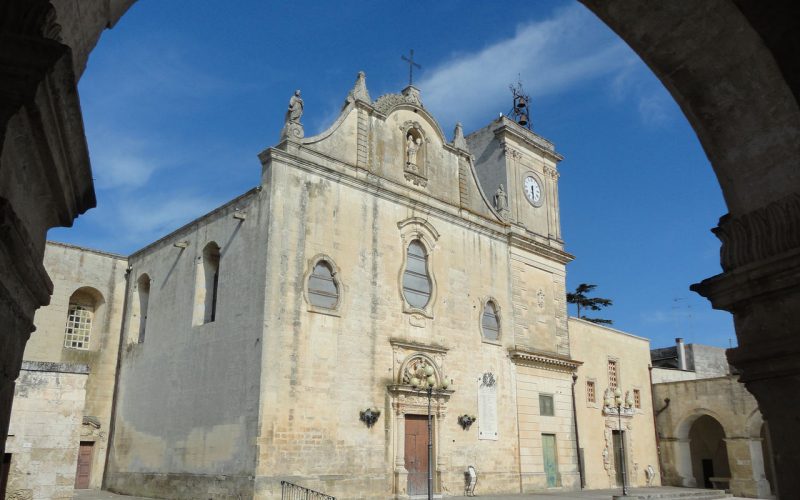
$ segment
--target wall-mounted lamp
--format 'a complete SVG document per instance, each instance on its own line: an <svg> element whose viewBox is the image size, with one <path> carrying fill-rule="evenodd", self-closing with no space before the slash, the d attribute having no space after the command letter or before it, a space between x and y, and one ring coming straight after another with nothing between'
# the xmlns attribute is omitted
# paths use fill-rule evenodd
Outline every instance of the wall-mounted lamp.
<svg viewBox="0 0 800 500"><path fill-rule="evenodd" d="M361 411L360 414L360 420L366 424L369 429L376 423L380 416L381 412L376 408L368 408Z"/></svg>
<svg viewBox="0 0 800 500"><path fill-rule="evenodd" d="M473 415L463 414L458 417L458 423L464 430L468 430L473 423L477 420L477 417Z"/></svg>
<svg viewBox="0 0 800 500"><path fill-rule="evenodd" d="M239 210L235 210L233 214L233 218L236 219L241 220L245 220L246 218L246 212L244 212Z"/></svg>
<svg viewBox="0 0 800 500"><path fill-rule="evenodd" d="M177 248L184 249L188 247L189 246L189 242L187 241L180 241L173 244L173 246Z"/></svg>

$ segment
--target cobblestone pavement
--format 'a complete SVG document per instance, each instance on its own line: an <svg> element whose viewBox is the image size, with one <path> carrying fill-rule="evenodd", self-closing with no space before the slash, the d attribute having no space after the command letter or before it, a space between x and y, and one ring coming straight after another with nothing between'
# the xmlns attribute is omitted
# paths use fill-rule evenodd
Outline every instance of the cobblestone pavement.
<svg viewBox="0 0 800 500"><path fill-rule="evenodd" d="M621 493L620 489L608 489L604 490L591 490L562 492L558 491L525 495L478 495L474 497L445 497L454 500L463 500L467 499L474 500L597 500L601 499L608 500L613 496ZM148 498L119 495L105 491L95 490L75 490L74 500L153 500ZM651 494L681 491L679 492L700 491L704 490L692 490L687 488L667 487L654 487L652 488L631 488L629 493L634 499L637 494ZM726 500L745 500L738 497L730 497Z"/></svg>

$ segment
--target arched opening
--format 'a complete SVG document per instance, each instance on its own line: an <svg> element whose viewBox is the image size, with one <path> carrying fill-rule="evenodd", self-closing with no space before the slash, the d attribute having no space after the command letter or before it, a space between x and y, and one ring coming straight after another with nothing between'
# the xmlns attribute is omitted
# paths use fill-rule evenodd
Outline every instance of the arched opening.
<svg viewBox="0 0 800 500"><path fill-rule="evenodd" d="M150 285L150 279L147 274L143 274L139 279L137 285L137 293L140 315L140 319L138 331L138 342L140 343L144 342L149 305Z"/></svg>
<svg viewBox="0 0 800 500"><path fill-rule="evenodd" d="M339 301L339 288L334 277L335 273L330 263L325 260L319 260L314 266L311 274L308 279L307 286L309 303L313 306L325 309L336 309Z"/></svg>
<svg viewBox="0 0 800 500"><path fill-rule="evenodd" d="M725 441L725 435L722 425L715 419L708 415L702 415L692 423L689 433L689 443L691 454L692 471L698 487L709 488L715 488L714 482L718 479L730 479L731 473L728 457L727 447Z"/></svg>
<svg viewBox="0 0 800 500"><path fill-rule="evenodd" d="M493 300L489 299L485 303L481 317L481 325L482 335L485 340L496 341L500 339L500 326L498 308Z"/></svg>
<svg viewBox="0 0 800 500"><path fill-rule="evenodd" d="M219 277L220 255L220 247L214 242L210 242L203 249L196 275L194 324L197 325L215 322L217 314L217 308Z"/></svg>
<svg viewBox="0 0 800 500"><path fill-rule="evenodd" d="M129 326L129 342L138 343L144 342L147 325L151 277L146 273L142 273L136 281L131 302L131 314Z"/></svg>
<svg viewBox="0 0 800 500"><path fill-rule="evenodd" d="M82 287L77 290L70 296L69 300L65 327L64 344L65 348L86 350L90 348L93 324L96 322L100 308L104 301L101 293L94 288L86 287Z"/></svg>

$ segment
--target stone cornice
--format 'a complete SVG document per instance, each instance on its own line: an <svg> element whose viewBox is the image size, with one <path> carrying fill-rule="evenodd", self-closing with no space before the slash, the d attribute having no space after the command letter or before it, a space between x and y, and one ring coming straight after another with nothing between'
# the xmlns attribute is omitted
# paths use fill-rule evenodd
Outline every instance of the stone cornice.
<svg viewBox="0 0 800 500"><path fill-rule="evenodd" d="M566 264L574 260L574 256L564 251L539 242L534 240L523 238L516 234L512 233L508 235L508 242L511 246L522 249L563 264Z"/></svg>
<svg viewBox="0 0 800 500"><path fill-rule="evenodd" d="M443 346L423 344L415 342L411 342L400 339L393 338L388 341L392 347L400 348L412 351L443 354L448 352L449 348Z"/></svg>
<svg viewBox="0 0 800 500"><path fill-rule="evenodd" d="M540 366L547 369L566 372L574 372L583 362L560 356L550 353L546 353L524 349L519 347L515 347L509 350L509 356L515 364L534 366Z"/></svg>
<svg viewBox="0 0 800 500"><path fill-rule="evenodd" d="M494 130L495 136L502 141L500 138L503 134L508 134L518 141L534 149L555 162L563 161L564 157L555 151L555 146L551 142L532 132L522 127L506 117L501 117L501 126Z"/></svg>
<svg viewBox="0 0 800 500"><path fill-rule="evenodd" d="M49 304L53 289L53 285L43 265L40 251L36 251L35 246L24 224L16 214L10 202L4 198L0 197L0 242L5 243L0 246L0 262L6 270L0 273L4 278L4 287L20 302L26 298L29 305L25 310L34 310L40 306Z"/></svg>

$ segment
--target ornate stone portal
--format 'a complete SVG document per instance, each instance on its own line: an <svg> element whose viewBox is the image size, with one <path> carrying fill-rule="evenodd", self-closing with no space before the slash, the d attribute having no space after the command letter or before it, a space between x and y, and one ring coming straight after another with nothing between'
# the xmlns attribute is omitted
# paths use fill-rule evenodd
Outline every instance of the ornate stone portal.
<svg viewBox="0 0 800 500"><path fill-rule="evenodd" d="M447 465L442 451L439 428L446 421L447 411L447 404L454 390L440 388L446 377L443 370L447 348L410 343L392 339L394 372L392 384L388 386L388 390L392 412L388 416L394 450L394 477L393 492L397 498L407 498L408 471L405 466L405 415L428 415L428 398L426 390L416 389L410 384L421 365L431 366L434 371L435 386L430 403L430 410L433 423L433 449L434 491L441 491L441 474Z"/></svg>

